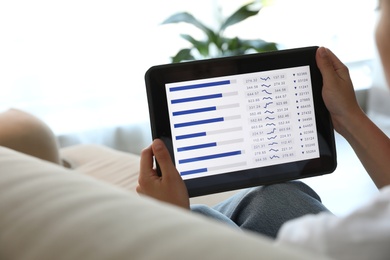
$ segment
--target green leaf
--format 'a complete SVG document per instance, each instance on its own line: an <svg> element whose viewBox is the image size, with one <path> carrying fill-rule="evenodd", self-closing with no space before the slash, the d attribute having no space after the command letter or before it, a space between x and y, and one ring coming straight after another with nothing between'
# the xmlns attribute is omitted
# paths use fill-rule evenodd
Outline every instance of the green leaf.
<svg viewBox="0 0 390 260"><path fill-rule="evenodd" d="M225 39L225 40L227 43L227 47L226 51L230 52L231 54L232 50L234 52L238 50L238 49L241 48L241 44L242 46L240 39L237 37L236 37L232 39Z"/></svg>
<svg viewBox="0 0 390 260"><path fill-rule="evenodd" d="M181 22L191 24L205 33L207 38L200 40L202 41L197 40L192 36L188 34L181 34L180 36L192 45L188 48L180 50L174 57L171 57L172 62L178 62L199 59L203 57L208 58L227 56L240 55L255 52L273 51L278 49L277 44L272 42L268 42L261 39L249 40L241 39L237 37L233 38L229 38L223 37L223 31L230 26L238 23L250 17L258 14L262 7L269 2L274 0L252 0L252 2L241 7L229 17L221 23L219 31L213 31L189 13L185 12L177 13L171 16L162 23L164 24L179 23Z"/></svg>
<svg viewBox="0 0 390 260"><path fill-rule="evenodd" d="M260 39L255 39L257 40L243 40L242 43L245 47L246 45L249 50L249 46L252 50L253 49L258 52L271 51L277 50L277 44L272 42L268 42Z"/></svg>
<svg viewBox="0 0 390 260"><path fill-rule="evenodd" d="M172 63L177 63L183 61L195 60L195 59L191 53L191 49L180 49L177 54L173 57L171 57Z"/></svg>
<svg viewBox="0 0 390 260"><path fill-rule="evenodd" d="M250 3L245 5L240 8L225 20L221 26L220 31L224 31L226 28L230 26L238 23L252 16L254 16L258 14L261 9L261 6L255 6L259 4L252 2Z"/></svg>
<svg viewBox="0 0 390 260"><path fill-rule="evenodd" d="M223 56L227 56L238 55L246 54L252 52L261 52L277 50L277 45L274 43L265 41L260 39L252 40L243 40L236 37L231 39L225 38L224 37L225 44L226 42L225 47L223 50Z"/></svg>
<svg viewBox="0 0 390 260"><path fill-rule="evenodd" d="M186 12L180 12L182 13L177 13L171 16L164 21L163 22L162 24L178 23L182 22L187 23L193 25L201 30L211 39L213 38L215 34L211 29L206 26L192 15Z"/></svg>
<svg viewBox="0 0 390 260"><path fill-rule="evenodd" d="M194 48L198 50L198 51L202 56L207 57L209 54L209 48L210 42L206 41L199 41L195 39L191 36L187 34L181 34L180 36L184 39L188 41L192 44Z"/></svg>

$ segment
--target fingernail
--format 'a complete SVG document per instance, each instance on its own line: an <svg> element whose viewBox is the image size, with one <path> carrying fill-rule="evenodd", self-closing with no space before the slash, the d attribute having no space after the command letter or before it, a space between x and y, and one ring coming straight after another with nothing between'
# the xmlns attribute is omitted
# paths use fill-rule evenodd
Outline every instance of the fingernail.
<svg viewBox="0 0 390 260"><path fill-rule="evenodd" d="M155 141L153 145L154 149L157 150L161 150L163 147L161 141Z"/></svg>
<svg viewBox="0 0 390 260"><path fill-rule="evenodd" d="M327 57L328 54L326 48L324 47L320 47L319 50L320 57L324 58Z"/></svg>

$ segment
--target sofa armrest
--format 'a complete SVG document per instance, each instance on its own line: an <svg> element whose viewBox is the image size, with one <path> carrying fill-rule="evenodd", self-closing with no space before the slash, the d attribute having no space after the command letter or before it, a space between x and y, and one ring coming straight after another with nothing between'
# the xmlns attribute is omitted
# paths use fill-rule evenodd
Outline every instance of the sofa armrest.
<svg viewBox="0 0 390 260"><path fill-rule="evenodd" d="M314 256L294 248L278 246L265 237L231 228L186 210L143 197L90 177L82 175L77 172L21 154L6 148L0 147L0 250L2 259L64 259L102 260L107 259L258 259L322 259L318 256Z"/></svg>
<svg viewBox="0 0 390 260"><path fill-rule="evenodd" d="M130 191L135 191L138 181L140 156L134 154L115 150L106 146L90 144L84 144L80 145L76 145L63 148L60 150L60 154L63 160L64 160L70 164L72 169L76 170L81 173L107 182Z"/></svg>
<svg viewBox="0 0 390 260"><path fill-rule="evenodd" d="M84 144L82 145L75 145L67 147L61 149L61 157L70 164L72 168L82 173L107 182L130 191L134 191L138 183L139 165L140 157L135 154L119 151L112 148L100 145L88 144ZM235 190L221 193L197 197L191 198L191 204L203 204L212 206L228 198L239 191Z"/></svg>

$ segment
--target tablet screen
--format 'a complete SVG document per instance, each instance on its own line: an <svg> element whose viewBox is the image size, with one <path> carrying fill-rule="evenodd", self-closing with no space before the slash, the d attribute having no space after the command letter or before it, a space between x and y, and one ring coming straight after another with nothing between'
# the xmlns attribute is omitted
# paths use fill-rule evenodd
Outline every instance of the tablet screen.
<svg viewBox="0 0 390 260"><path fill-rule="evenodd" d="M248 169L311 159L319 158L319 151L309 65L290 68L273 70L178 82L166 84L166 88L175 164L183 179L189 179Z"/></svg>
<svg viewBox="0 0 390 260"><path fill-rule="evenodd" d="M322 76L316 64L315 56L318 46L295 49L223 58L154 66L147 71L145 78L149 109L152 137L162 139L168 148L173 162L184 180L191 197L230 190L320 175L333 172L337 164L333 128L329 113L322 99Z"/></svg>

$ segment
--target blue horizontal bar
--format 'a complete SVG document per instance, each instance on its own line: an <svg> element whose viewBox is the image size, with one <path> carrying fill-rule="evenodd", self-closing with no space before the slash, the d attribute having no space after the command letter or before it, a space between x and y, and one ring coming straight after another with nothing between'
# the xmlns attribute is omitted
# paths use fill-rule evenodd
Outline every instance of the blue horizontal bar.
<svg viewBox="0 0 390 260"><path fill-rule="evenodd" d="M215 94L200 96L186 98L180 99L171 100L171 104L174 104L188 102L196 101L209 99L220 98L222 97L222 94L220 92L219 94Z"/></svg>
<svg viewBox="0 0 390 260"><path fill-rule="evenodd" d="M193 138L197 137L206 136L206 132L200 132L198 133L188 134L184 135L176 136L176 140L180 140L184 139Z"/></svg>
<svg viewBox="0 0 390 260"><path fill-rule="evenodd" d="M216 107L214 106L212 107L208 107L196 109L186 110L173 112L173 116L183 115L197 113L212 111L215 111L216 109Z"/></svg>
<svg viewBox="0 0 390 260"><path fill-rule="evenodd" d="M241 154L241 151L232 151L234 152L229 152L217 154L210 155L198 157L185 159L179 160L179 164L189 163L198 161L214 159L219 158L231 156L237 155Z"/></svg>
<svg viewBox="0 0 390 260"><path fill-rule="evenodd" d="M215 118L203 120L189 122L174 124L175 129L176 128L179 128L184 127L197 125L204 124L219 122L225 121L224 120L224 118L222 117L218 118Z"/></svg>
<svg viewBox="0 0 390 260"><path fill-rule="evenodd" d="M223 80L225 81L209 82L210 83L195 84L186 86L174 87L170 88L169 91L171 92L184 90L195 89L199 88L210 87L224 85L230 84L230 80Z"/></svg>
<svg viewBox="0 0 390 260"><path fill-rule="evenodd" d="M184 151L200 149L204 148L213 147L217 146L217 143L215 142L211 143L208 143L196 145L191 146L183 147L178 148L177 151L180 152Z"/></svg>
<svg viewBox="0 0 390 260"><path fill-rule="evenodd" d="M207 168L201 168L199 169L190 170L186 171L180 172L180 175L187 175L199 173L207 172Z"/></svg>

